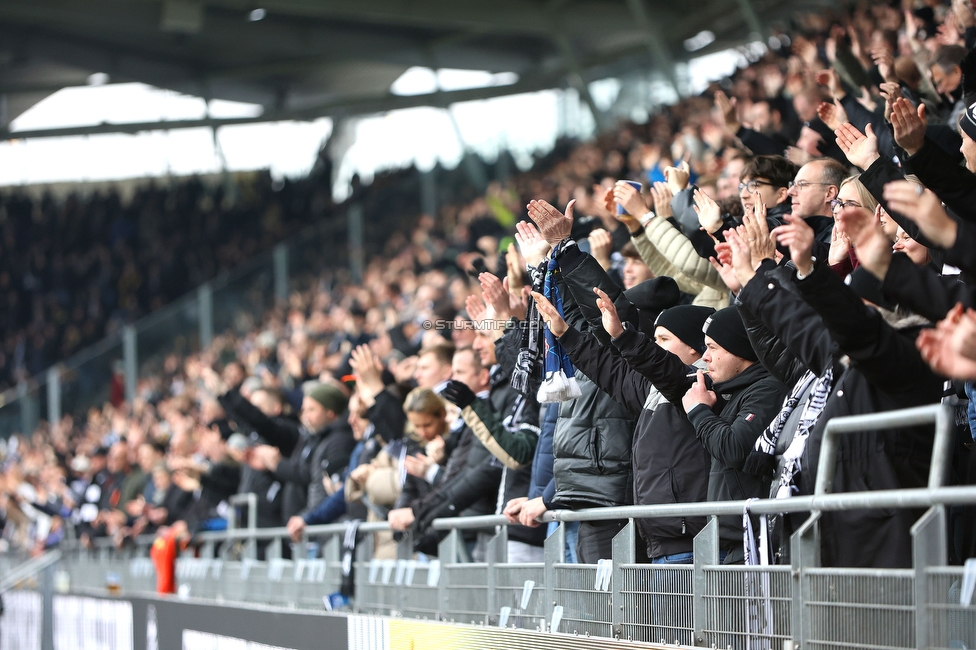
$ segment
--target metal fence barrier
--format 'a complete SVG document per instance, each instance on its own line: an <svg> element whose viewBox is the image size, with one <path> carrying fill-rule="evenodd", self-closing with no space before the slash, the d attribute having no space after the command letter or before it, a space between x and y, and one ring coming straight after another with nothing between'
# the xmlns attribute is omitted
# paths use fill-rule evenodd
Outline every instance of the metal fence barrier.
<svg viewBox="0 0 976 650"><path fill-rule="evenodd" d="M363 523L354 567L355 596L350 607L357 612L615 638L670 645L777 650L784 648L976 648L976 608L971 603L976 580L976 559L966 567L946 567L946 505L976 503L976 487L941 487L943 470L933 469L928 488L826 495L827 480L815 495L787 499L623 507L546 513L546 521L630 519L614 540L612 558L592 566L564 562L565 532L562 522L545 543L545 563L508 564L505 518L493 516L436 520L433 527L446 532L436 559L414 558L409 535L400 545L399 559L373 559L373 532L388 530L386 523ZM252 602L321 610L325 598L338 590L342 579L341 542L348 525L307 526L304 541L293 546L292 559L281 559L288 540L286 529L239 529L201 534L196 556L182 556L177 563L178 580L186 595L226 602ZM819 567L818 519L821 511L878 508L929 508L913 528L914 567L906 569L848 569ZM747 505L752 513L812 512L804 525L793 535L790 566L734 566L719 564L718 515L741 514ZM107 573L120 574L125 593L152 592L156 577L148 556L148 539L126 549L65 547L60 567L69 574L72 590L104 589ZM694 541L694 565L637 564L635 517L708 516L710 521ZM937 421L936 451L949 433L945 409L937 406L858 418L858 430ZM461 562L462 530L494 531L484 563ZM821 468L833 463L833 436L853 431L850 417L831 421L822 450ZM254 559L258 540L273 540L263 561Z"/></svg>

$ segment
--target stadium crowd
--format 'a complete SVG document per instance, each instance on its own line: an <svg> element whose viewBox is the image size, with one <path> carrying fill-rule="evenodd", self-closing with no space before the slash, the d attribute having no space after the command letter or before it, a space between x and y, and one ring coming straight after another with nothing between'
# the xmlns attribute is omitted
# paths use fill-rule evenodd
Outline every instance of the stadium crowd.
<svg viewBox="0 0 976 650"><path fill-rule="evenodd" d="M307 526L347 519L388 520L393 532L375 534L376 556L395 557L395 540L410 530L416 552L437 554L435 518L500 513L510 518L509 561L540 561L545 533L537 518L549 509L789 497L813 492L823 430L830 418L947 401L958 413L948 481L962 485L975 479L968 398L976 375L976 321L972 293L976 174L976 18L969 1L903 7L882 2L863 3L846 15L807 15L760 60L640 124L630 124L564 150L471 201L453 203L391 236L385 250L370 261L361 284L313 282L270 312L253 331L224 333L210 348L171 362L135 403L92 409L84 419L66 418L8 442L1 481L7 540L39 550L58 544L70 526L83 541L164 532L191 543L195 532L225 527L229 496L256 493L258 527L285 526L297 541ZM932 427L918 426L848 435L839 442L833 489L838 492L926 486L932 451ZM920 510L824 512L821 524L824 566L911 567L911 528ZM789 562L789 536L803 518L769 516L757 541L739 516L720 519L721 557L725 563ZM704 518L639 519L640 554L654 563L688 563ZM587 564L610 556L611 541L625 521L580 523L567 555ZM975 554L972 509L952 509L949 557L957 563ZM470 531L464 549L475 560L485 557L486 534Z"/></svg>

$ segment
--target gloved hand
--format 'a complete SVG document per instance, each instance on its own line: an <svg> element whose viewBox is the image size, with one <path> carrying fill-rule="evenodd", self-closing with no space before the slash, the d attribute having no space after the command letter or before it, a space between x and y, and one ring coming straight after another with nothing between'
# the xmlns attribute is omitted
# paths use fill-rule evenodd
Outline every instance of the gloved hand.
<svg viewBox="0 0 976 650"><path fill-rule="evenodd" d="M462 409L471 404L475 401L476 396L466 384L455 380L449 380L440 393L440 396Z"/></svg>

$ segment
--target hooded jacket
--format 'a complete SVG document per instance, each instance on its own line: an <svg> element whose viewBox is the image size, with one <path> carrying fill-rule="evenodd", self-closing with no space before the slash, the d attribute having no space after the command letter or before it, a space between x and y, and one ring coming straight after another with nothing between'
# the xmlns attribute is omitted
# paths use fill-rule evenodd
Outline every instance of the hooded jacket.
<svg viewBox="0 0 976 650"><path fill-rule="evenodd" d="M787 388L770 375L761 364L755 363L734 378L712 386L718 400L713 408L699 403L687 416L699 441L711 457L707 494L708 501L736 500L768 496L768 484L762 479L742 471L742 467L757 438L778 412ZM652 381L664 397L683 412L682 398L694 381L683 365L660 366L653 351L657 345L645 335L626 325L625 330L613 343L632 367ZM736 517L720 517L720 536L723 550L732 552L741 550L742 536L741 519Z"/></svg>
<svg viewBox="0 0 976 650"><path fill-rule="evenodd" d="M705 500L707 494L709 455L696 438L695 431L682 409L664 398L649 379L632 369L623 358L600 346L593 335L570 328L560 338L575 365L632 414L638 418L633 439L632 452L634 471L634 503L640 505L699 502ZM692 551L694 537L705 525L705 517L637 518L638 528L647 545L648 557L653 558ZM654 363L686 375L690 370L676 356L655 345L648 348Z"/></svg>

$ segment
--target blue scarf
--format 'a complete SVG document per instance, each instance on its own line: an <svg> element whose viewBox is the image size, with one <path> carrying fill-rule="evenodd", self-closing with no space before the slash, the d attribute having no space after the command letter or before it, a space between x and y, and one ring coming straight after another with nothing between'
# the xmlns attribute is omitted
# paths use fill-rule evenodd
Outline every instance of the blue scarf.
<svg viewBox="0 0 976 650"><path fill-rule="evenodd" d="M566 351L547 327L544 334L544 366L545 374L537 395L538 402L545 403L568 401L580 396L581 392L575 377L575 369ZM558 252L558 245L551 254L546 271L543 288L543 294L555 308L560 316L564 315L562 300L557 285L557 277L560 272L556 259Z"/></svg>

